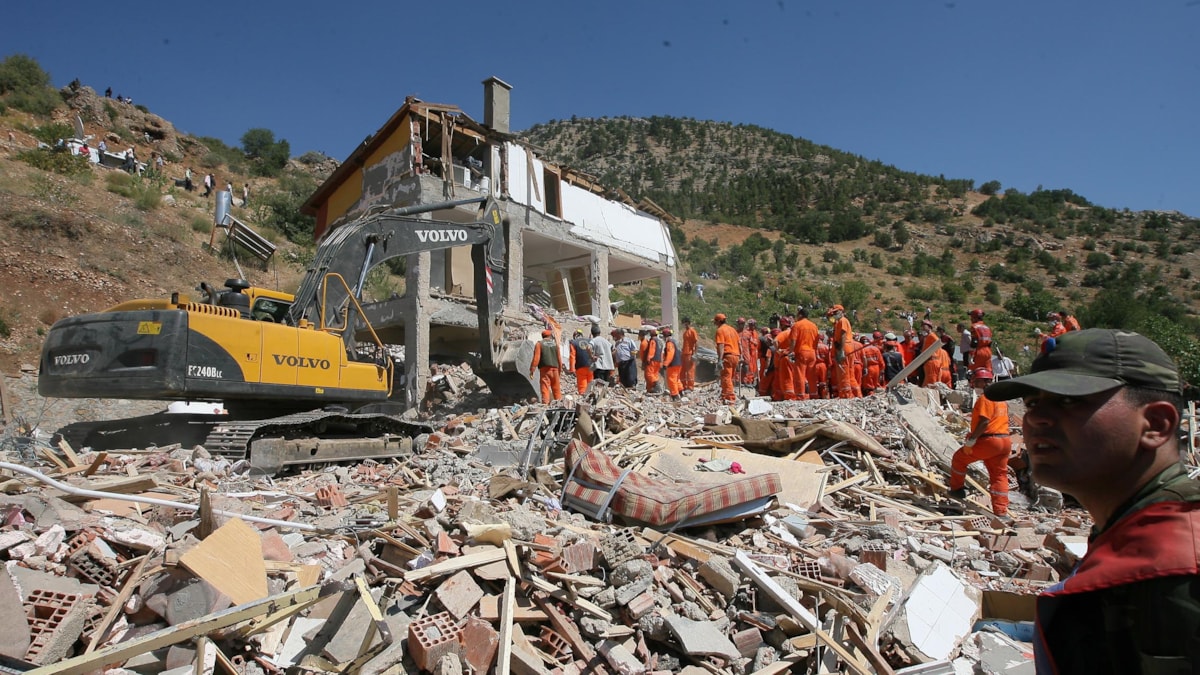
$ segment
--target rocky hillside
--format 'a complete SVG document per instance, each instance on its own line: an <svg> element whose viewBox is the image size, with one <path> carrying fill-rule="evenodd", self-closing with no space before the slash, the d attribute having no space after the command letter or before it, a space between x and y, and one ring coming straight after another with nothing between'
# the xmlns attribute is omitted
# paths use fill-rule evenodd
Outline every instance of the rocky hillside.
<svg viewBox="0 0 1200 675"><path fill-rule="evenodd" d="M718 275L706 288L732 293L724 299L736 313L769 314L776 298L785 303L838 302L873 313L879 308L887 325L897 326L900 313L932 307L939 323L964 321L967 306L983 307L1013 347L1028 341L1049 310L1070 309L1088 325L1134 327L1180 343L1179 350L1194 353L1200 313L1200 220L1175 212L1135 212L1100 207L1068 189L1038 190L1027 195L996 183L921 175L756 126L654 117L562 120L534 126L522 135L552 159L594 175L635 197L648 197L686 221L672 233L684 264L681 279ZM696 302L684 308L700 312ZM1154 325L1164 317L1168 326Z"/></svg>
<svg viewBox="0 0 1200 675"><path fill-rule="evenodd" d="M228 278L242 276L255 283L291 289L300 279L302 250L268 227L262 230L281 247L269 268L242 252L233 257L223 250L221 235L217 238L217 251L208 250L213 221L214 197L203 198L201 188L189 193L173 183L190 165L197 183L205 172L214 172L220 181L251 184L251 193L265 200L280 189L276 179L256 178L228 166L204 141L178 132L170 122L144 110L97 95L84 86L76 91L63 90L66 104L44 119L9 107L0 118L0 242L0 287L7 289L0 301L0 372L13 373L21 366L36 366L44 332L55 321L66 316L95 311L135 297L164 297L175 291L192 293L201 280L218 285ZM73 125L79 116L94 147L103 138L111 150L133 147L140 159L160 152L167 160L162 181L135 180L120 170L91 166L69 175L38 169L18 157L37 147L37 129L54 123ZM250 206L235 206L235 216L255 224L261 215L252 198ZM314 168L297 164L293 170L313 172Z"/></svg>
<svg viewBox="0 0 1200 675"><path fill-rule="evenodd" d="M1176 352L1200 355L1193 337L1200 330L1199 221L1177 213L1126 212L1098 207L1068 190L1042 190L1026 195L995 184L914 174L801 139L757 127L669 118L552 121L528 130L523 137L557 161L592 174L636 197L647 196L682 218L672 229L681 259L680 280L706 283L706 302L692 295L680 299L684 313L700 316L718 307L734 315L764 316L794 303L838 302L881 319L882 328L902 327L901 314L932 308L939 323L950 325L964 318L967 306L983 307L1011 350L1031 341L1032 330L1050 309L1071 308L1089 325L1123 325L1178 342ZM60 317L101 309L126 299L190 291L201 281L216 283L237 276L277 288L293 289L312 245L297 244L309 229L294 210L338 162L310 152L291 162L279 177L255 177L242 151L211 138L187 135L145 108L104 98L83 85L54 93L61 103L45 116L0 105L0 242L0 281L9 292L0 301L0 370L35 364L45 330ZM20 157L37 146L38 132L53 124L73 126L78 117L94 144L103 138L111 150L132 147L143 160L158 152L167 162L159 180L132 181L123 172L95 167L65 175L33 166ZM282 247L268 270L242 254L238 259L208 250L214 202L174 185L189 166L196 178L213 171L221 185L251 183L251 204L235 206L235 213ZM624 311L656 315L658 293L649 285L618 288Z"/></svg>

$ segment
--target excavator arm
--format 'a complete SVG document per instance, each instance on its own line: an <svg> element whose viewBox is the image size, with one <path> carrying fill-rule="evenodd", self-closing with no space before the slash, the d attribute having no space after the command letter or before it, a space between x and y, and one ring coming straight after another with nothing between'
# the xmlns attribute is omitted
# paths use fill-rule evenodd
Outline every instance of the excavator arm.
<svg viewBox="0 0 1200 675"><path fill-rule="evenodd" d="M506 276L506 248L503 227L503 214L493 197L481 198L395 209L338 226L319 246L313 261L298 289L286 322L295 326L306 320L328 330L331 322L348 315L349 299L345 285L322 283L331 275L339 275L354 287L348 291L360 298L366 277L370 270L389 259L409 254L471 245L480 343L480 375L491 385L507 382L492 390L503 389L507 393L529 393L524 382L511 382L512 378L491 377L501 371L522 372L510 363L524 357L521 344L505 344L497 315L504 299ZM416 214L472 203L484 203L477 221L462 223L421 218ZM342 325L342 338L348 349L353 349L355 326Z"/></svg>

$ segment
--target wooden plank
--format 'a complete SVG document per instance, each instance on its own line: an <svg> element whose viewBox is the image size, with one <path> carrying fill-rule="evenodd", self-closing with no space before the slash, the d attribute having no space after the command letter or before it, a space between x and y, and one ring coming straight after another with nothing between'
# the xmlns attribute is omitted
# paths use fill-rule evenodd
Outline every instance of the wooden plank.
<svg viewBox="0 0 1200 675"><path fill-rule="evenodd" d="M108 453L106 452L96 453L96 459L91 460L91 465L88 466L88 471L83 472L84 476L90 477L104 464L104 460L108 460Z"/></svg>
<svg viewBox="0 0 1200 675"><path fill-rule="evenodd" d="M583 598L575 596L543 579L531 575L526 581L535 588L562 602L573 606L595 616L610 622L614 619L611 614L594 603Z"/></svg>
<svg viewBox="0 0 1200 675"><path fill-rule="evenodd" d="M68 442L64 439L59 439L58 446L63 453L69 466L73 468L81 465L78 457Z"/></svg>
<svg viewBox="0 0 1200 675"><path fill-rule="evenodd" d="M71 468L48 447L41 448L41 453L45 458L53 463L61 472Z"/></svg>
<svg viewBox="0 0 1200 675"><path fill-rule="evenodd" d="M544 594L534 594L534 601L549 615L551 623L557 632L565 638L571 645L576 657L590 663L596 656L596 652L592 647L582 636L573 622L564 615L554 604L549 602Z"/></svg>
<svg viewBox="0 0 1200 675"><path fill-rule="evenodd" d="M937 350L942 348L942 344L939 340L919 354L895 376L885 385L885 388L890 389L904 380L934 354Z"/></svg>
<svg viewBox="0 0 1200 675"><path fill-rule="evenodd" d="M506 411L501 408L498 412L505 431L509 434L510 438L514 440L519 438L517 432L513 426Z"/></svg>
<svg viewBox="0 0 1200 675"><path fill-rule="evenodd" d="M549 621L548 615L531 600L524 597L515 597L512 605L509 609L511 621L521 623L537 623ZM493 622L504 620L505 601L502 595L483 595L478 606L480 618ZM510 578L506 576L506 583Z"/></svg>
<svg viewBox="0 0 1200 675"><path fill-rule="evenodd" d="M515 592L516 582L512 577L506 580L504 590L499 602L500 615L499 636L499 647L495 669L496 675L509 675L511 666L513 625L514 619Z"/></svg>
<svg viewBox="0 0 1200 675"><path fill-rule="evenodd" d="M25 675L85 675L108 664L124 662L132 657L199 637L281 608L298 605L319 598L321 587L313 586L295 591L291 591L234 607L119 643L107 648L27 671Z"/></svg>
<svg viewBox="0 0 1200 675"><path fill-rule="evenodd" d="M152 475L129 477L115 477L111 479L92 480L80 487L89 490L121 494L135 494L153 491L160 486ZM58 495L56 490L56 495L63 500L74 503L84 502L93 498L71 494L65 494Z"/></svg>
<svg viewBox="0 0 1200 675"><path fill-rule="evenodd" d="M505 549L498 547L493 550L482 551L461 556L404 573L405 581L414 582L421 581L443 575L506 559Z"/></svg>
<svg viewBox="0 0 1200 675"><path fill-rule="evenodd" d="M265 562L262 557L262 539L256 531L239 518L234 518L214 532L209 537L182 555L180 559L181 565L213 586L227 596L237 605L248 603L268 596L268 591Z"/></svg>
<svg viewBox="0 0 1200 675"><path fill-rule="evenodd" d="M85 648L84 655L93 652L99 644L105 638L106 634L116 619L123 611L125 604L142 581L142 575L149 560L149 555L143 555L135 568L127 577L125 583L111 603L107 612L98 625L94 628L91 639Z"/></svg>
<svg viewBox="0 0 1200 675"><path fill-rule="evenodd" d="M742 550L735 552L734 561L756 584L791 615L797 619L811 632L817 635L819 639L837 654L848 668L861 675L870 675L870 671L866 669L852 653L822 630L816 616L796 600L773 579L764 572Z"/></svg>

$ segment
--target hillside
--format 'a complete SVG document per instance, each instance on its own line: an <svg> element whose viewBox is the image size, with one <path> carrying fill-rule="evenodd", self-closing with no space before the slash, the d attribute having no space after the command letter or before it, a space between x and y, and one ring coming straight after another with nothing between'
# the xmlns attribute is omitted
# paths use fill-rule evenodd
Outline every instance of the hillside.
<svg viewBox="0 0 1200 675"><path fill-rule="evenodd" d="M860 327L869 329L877 310L883 330L906 326L901 314L932 309L936 321L951 328L971 306L984 307L1006 350L1017 352L1050 310L1070 308L1088 325L1123 326L1149 332L1195 364L1200 381L1200 350L1193 337L1200 328L1200 284L1197 280L1200 221L1172 212L1132 212L1100 208L1065 188L1022 194L996 184L920 175L759 127L671 118L550 121L522 134L549 157L637 197L649 197L681 218L671 229L680 257L679 280L706 284L706 303L692 295L681 298L682 313L701 317L717 308L732 314L762 317L798 303L842 303L864 314ZM43 115L0 104L0 241L0 281L9 292L0 302L0 370L35 364L44 331L57 319L137 297L160 297L241 275L256 284L293 289L311 250L310 227L296 209L337 162L309 152L272 177L259 174L246 154L215 139L178 133L172 124L140 106L112 102L83 86L53 91L53 106ZM141 159L160 152L167 161L161 180L130 181L123 172L95 167L66 175L36 168L20 158L52 124L71 125L78 115L88 135L115 148L134 147ZM251 184L251 204L235 206L235 216L257 227L282 248L268 270L243 255L237 259L207 250L214 202L174 185L190 166L197 182L206 171L216 173L218 183ZM658 292L650 284L617 288L624 311L656 315Z"/></svg>
<svg viewBox="0 0 1200 675"><path fill-rule="evenodd" d="M85 88L49 117L39 117L8 108L0 118L0 242L0 286L7 290L0 303L0 371L12 373L22 366L36 366L44 331L59 318L97 310L137 297L165 297L176 291L192 295L201 280L220 286L227 278L242 276L257 284L289 289L298 284L303 250L269 228L262 230L281 247L269 269L243 252L235 258L222 250L208 252L214 207L213 197L203 198L201 188L189 193L169 180L182 177L186 166L192 167L196 182L208 170L235 184L251 183L251 194L265 198L278 188L277 181L238 173L212 156L212 149L197 139L176 132L170 122L128 105L111 103ZM147 181L131 181L123 171L92 166L70 176L42 170L18 159L19 154L37 147L36 128L55 123L71 123L77 115L83 118L85 131L97 144L103 137L111 148L133 146L139 157L148 158L153 150L168 158L162 187ZM235 207L234 214L250 224L260 220L252 199L250 208ZM158 199L143 197L143 189L158 194ZM103 113L105 104L117 114Z"/></svg>
<svg viewBox="0 0 1200 675"><path fill-rule="evenodd" d="M721 280L706 282L706 289L733 292L727 301L734 313L770 314L776 296L783 303L839 302L872 315L879 308L887 328L903 326L899 314L931 307L938 324L963 321L968 305L984 308L1006 347L1032 342L1032 331L1051 310L1069 309L1090 326L1121 326L1148 331L1192 357L1200 310L1200 220L1175 212L1136 212L1099 207L1068 189L1040 189L1030 194L1005 189L998 183L920 175L759 127L687 119L655 118L567 119L534 126L522 135L552 159L593 175L635 197L647 197L685 220L672 233L683 262L680 280L700 281L701 272L716 273ZM685 301L684 310L707 309ZM1157 324L1165 316L1169 329Z"/></svg>

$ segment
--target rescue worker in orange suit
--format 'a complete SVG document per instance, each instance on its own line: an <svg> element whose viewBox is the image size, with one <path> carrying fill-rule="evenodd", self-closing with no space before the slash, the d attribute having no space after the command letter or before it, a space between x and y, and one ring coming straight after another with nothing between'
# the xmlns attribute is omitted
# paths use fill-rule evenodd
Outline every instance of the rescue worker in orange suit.
<svg viewBox="0 0 1200 675"><path fill-rule="evenodd" d="M684 391L692 391L695 386L695 355L698 345L698 333L692 326L691 317L683 317L682 322L684 329L682 336L682 367L681 380Z"/></svg>
<svg viewBox="0 0 1200 675"><path fill-rule="evenodd" d="M734 376L740 362L739 337L734 328L726 323L726 314L719 313L714 316L714 323L717 327L715 337L718 360L721 368L720 374L721 398L723 402L735 402Z"/></svg>
<svg viewBox="0 0 1200 675"><path fill-rule="evenodd" d="M562 400L560 385L560 359L558 345L554 338L551 330L542 330L542 340L536 343L530 368L530 377L534 376L535 372L541 373L539 378L542 403L547 404L552 400Z"/></svg>
<svg viewBox="0 0 1200 675"><path fill-rule="evenodd" d="M865 364L862 358L863 345L859 340L852 339L848 347L850 351L847 353L849 366L848 371L851 378L851 396L855 398L862 397L862 382L864 378L864 370Z"/></svg>
<svg viewBox="0 0 1200 675"><path fill-rule="evenodd" d="M1048 337L1057 339L1060 336L1069 331L1064 324L1062 318L1059 314L1051 312L1049 316L1051 327Z"/></svg>
<svg viewBox="0 0 1200 675"><path fill-rule="evenodd" d="M770 329L764 326L759 328L758 345L758 381L760 384L765 376L767 368L770 364L770 348L773 343L773 339L770 334Z"/></svg>
<svg viewBox="0 0 1200 675"><path fill-rule="evenodd" d="M938 349L922 365L923 378L921 383L926 387L934 387L940 381L941 361L937 352L943 351ZM921 343L919 349L919 353L923 353L932 346L936 345L940 347L941 341L935 333L931 322L923 320L920 330Z"/></svg>
<svg viewBox="0 0 1200 675"><path fill-rule="evenodd" d="M833 359L831 384L832 390L830 395L839 398L854 398L855 379L851 371L858 359L852 359L851 355L861 346L854 341L852 327L849 320L845 315L844 306L835 303L827 312L827 317L833 325L833 333L831 337L831 350Z"/></svg>
<svg viewBox="0 0 1200 675"><path fill-rule="evenodd" d="M793 325L788 317L781 317L779 333L774 342L774 348L777 352L775 362L774 387L777 393L772 399L779 401L796 399L795 379L796 371L793 354Z"/></svg>
<svg viewBox="0 0 1200 675"><path fill-rule="evenodd" d="M1082 330L1078 321L1075 317L1064 310L1060 310L1058 314L1066 332Z"/></svg>
<svg viewBox="0 0 1200 675"><path fill-rule="evenodd" d="M665 368L667 390L672 399L677 399L682 391L681 373L682 369L682 350L670 327L664 327L662 331L664 344L662 362Z"/></svg>
<svg viewBox="0 0 1200 675"><path fill-rule="evenodd" d="M899 344L899 350L902 356L905 367L913 360L917 354L917 344L913 339L915 333L910 329L903 331L902 338Z"/></svg>
<svg viewBox="0 0 1200 675"><path fill-rule="evenodd" d="M809 319L807 307L799 306L796 312L796 318L792 327L793 383L797 397L802 400L819 397L818 384L820 377L817 371L818 355L817 351L821 332L814 322Z"/></svg>
<svg viewBox="0 0 1200 675"><path fill-rule="evenodd" d="M829 364L831 360L827 338L823 333L817 346L817 361L813 370L815 378L808 384L814 398L826 399L830 397L829 379L830 373Z"/></svg>
<svg viewBox="0 0 1200 675"><path fill-rule="evenodd" d="M576 329L572 339L569 343L570 347L570 368L575 374L578 394L583 395L593 379L591 346L590 341L583 336L582 330Z"/></svg>
<svg viewBox="0 0 1200 675"><path fill-rule="evenodd" d="M992 331L983 321L984 313L982 309L972 309L969 313L971 324L970 328L972 340L972 371L985 370L990 370L991 366L992 351L991 346L993 338Z"/></svg>
<svg viewBox="0 0 1200 675"><path fill-rule="evenodd" d="M758 358L758 343L755 319L739 318L737 328L739 335L739 348L742 359L740 378L741 384L753 385L757 382Z"/></svg>
<svg viewBox="0 0 1200 675"><path fill-rule="evenodd" d="M862 392L865 397L874 393L880 386L880 380L883 363L883 355L878 346L865 336L861 340L863 347L860 353L864 364L865 376L862 385Z"/></svg>
<svg viewBox="0 0 1200 675"><path fill-rule="evenodd" d="M1008 464L1011 448L1008 408L1006 402L995 402L983 395L983 389L993 381L993 372L987 369L978 369L973 372L972 383L977 399L973 407L970 431L965 439L963 447L956 451L952 457L949 485L949 496L958 499L965 499L965 480L969 463L983 460L989 476L989 489L993 512L998 516L1007 516L1009 500Z"/></svg>
<svg viewBox="0 0 1200 675"><path fill-rule="evenodd" d="M953 361L951 356L943 349L936 354L939 364L938 381L951 388L954 388L953 371Z"/></svg>
<svg viewBox="0 0 1200 675"><path fill-rule="evenodd" d="M649 345L651 341L648 328L643 328L639 333L639 342L638 359L642 369L643 375L645 378L648 368L648 359ZM648 392L651 387L647 387Z"/></svg>
<svg viewBox="0 0 1200 675"><path fill-rule="evenodd" d="M777 397L779 393L777 381L778 362L779 356L778 352L775 348L775 338L779 336L781 332L778 328L768 329L764 327L762 340L760 348L760 359L764 364L760 374L757 391L760 396L769 396L774 400L783 400Z"/></svg>
<svg viewBox="0 0 1200 675"><path fill-rule="evenodd" d="M661 391L659 382L663 361L663 343L656 329L651 329L648 334L644 365L646 393L657 393Z"/></svg>

